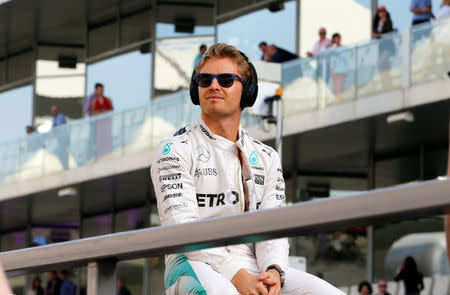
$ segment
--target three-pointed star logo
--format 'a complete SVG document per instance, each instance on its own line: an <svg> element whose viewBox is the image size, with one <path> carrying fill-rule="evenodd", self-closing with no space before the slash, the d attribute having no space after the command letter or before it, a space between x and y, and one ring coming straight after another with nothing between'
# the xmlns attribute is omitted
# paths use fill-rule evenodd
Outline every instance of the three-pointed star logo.
<svg viewBox="0 0 450 295"><path fill-rule="evenodd" d="M204 146L200 145L199 145L196 150L195 152L195 156L197 160L204 162L205 162L209 161L210 157L210 153Z"/></svg>

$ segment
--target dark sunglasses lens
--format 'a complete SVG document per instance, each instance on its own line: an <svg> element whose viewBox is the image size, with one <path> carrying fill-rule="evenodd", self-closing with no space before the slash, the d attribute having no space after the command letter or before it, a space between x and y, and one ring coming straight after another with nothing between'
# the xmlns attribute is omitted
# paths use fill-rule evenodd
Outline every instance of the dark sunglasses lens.
<svg viewBox="0 0 450 295"><path fill-rule="evenodd" d="M220 74L218 77L218 81L221 86L224 87L231 87L233 85L234 79L233 75L229 74Z"/></svg>
<svg viewBox="0 0 450 295"><path fill-rule="evenodd" d="M209 86L212 82L213 77L211 75L205 74L201 74L197 76L197 81L199 86L201 87L205 87Z"/></svg>

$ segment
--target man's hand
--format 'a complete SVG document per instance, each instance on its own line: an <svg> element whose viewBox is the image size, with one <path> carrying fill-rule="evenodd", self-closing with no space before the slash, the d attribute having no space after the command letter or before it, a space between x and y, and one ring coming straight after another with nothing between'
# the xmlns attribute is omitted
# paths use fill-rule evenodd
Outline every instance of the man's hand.
<svg viewBox="0 0 450 295"><path fill-rule="evenodd" d="M269 290L268 295L281 295L281 277L278 271L274 270L275 269L270 269L269 271L261 273L258 277L258 279L262 281L265 285L269 287Z"/></svg>
<svg viewBox="0 0 450 295"><path fill-rule="evenodd" d="M240 269L235 275L231 281L232 283L238 290L241 295L268 295L268 291L262 280L259 280L258 277L248 273L245 269ZM276 292L272 294L277 294Z"/></svg>

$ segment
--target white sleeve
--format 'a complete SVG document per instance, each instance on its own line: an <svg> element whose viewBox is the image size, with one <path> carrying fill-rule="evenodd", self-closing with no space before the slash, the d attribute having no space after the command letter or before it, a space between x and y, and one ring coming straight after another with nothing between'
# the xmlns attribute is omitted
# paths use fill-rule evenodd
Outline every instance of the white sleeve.
<svg viewBox="0 0 450 295"><path fill-rule="evenodd" d="M156 196L159 216L161 221L161 225L168 225L184 223L196 221L200 219L195 186L193 174L191 174L192 162L192 151L190 151L189 146L179 140L173 141L163 141L157 151L151 166L151 176ZM224 246L191 252L184 253L189 259L204 262L231 281L234 276L241 268L233 262L230 255Z"/></svg>
<svg viewBox="0 0 450 295"><path fill-rule="evenodd" d="M259 209L260 210L272 208L282 207L286 206L285 193L285 187L281 165L278 154L274 150L272 165L268 171L266 184L264 188L264 194ZM281 238L279 239L269 240L261 242L257 242L255 245L256 255L258 266L261 272L266 271L267 267L273 264L277 264L286 273L288 266L289 246L287 238Z"/></svg>

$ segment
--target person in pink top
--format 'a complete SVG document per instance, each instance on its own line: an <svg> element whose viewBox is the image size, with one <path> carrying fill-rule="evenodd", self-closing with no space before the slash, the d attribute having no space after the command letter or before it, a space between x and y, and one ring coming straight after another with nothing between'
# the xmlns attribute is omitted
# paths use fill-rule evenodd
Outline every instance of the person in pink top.
<svg viewBox="0 0 450 295"><path fill-rule="evenodd" d="M316 43L314 47L312 53L311 51L307 52L307 56L310 57L316 56L317 55L324 51L324 50L332 45L332 44L331 40L327 39L326 36L326 29L323 27L319 29L319 39Z"/></svg>

